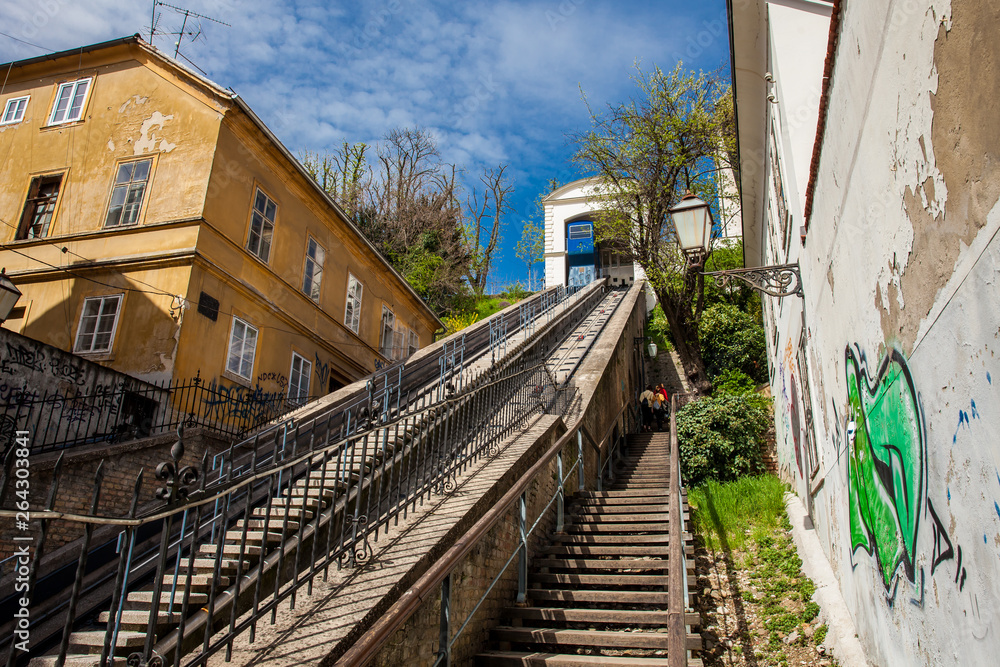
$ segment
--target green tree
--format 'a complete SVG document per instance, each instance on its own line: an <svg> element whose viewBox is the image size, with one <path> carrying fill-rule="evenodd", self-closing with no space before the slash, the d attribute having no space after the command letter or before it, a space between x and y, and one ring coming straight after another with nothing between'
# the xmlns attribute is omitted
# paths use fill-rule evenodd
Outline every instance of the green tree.
<svg viewBox="0 0 1000 667"><path fill-rule="evenodd" d="M615 243L643 268L670 324L671 337L686 372L697 391L705 393L712 389L702 356L697 326L704 308L704 282L700 266L690 266L676 244L672 220L668 212L689 189L706 201L715 201L719 189L714 180L699 178L698 169L726 162L721 136L728 128L717 102L728 92L718 76L685 71L680 63L669 73L657 68L645 73L637 64L633 78L638 90L636 96L626 102L608 105L603 114L590 110L592 129L576 138L575 160L587 171L599 175L604 212L596 221L597 240Z"/></svg>
<svg viewBox="0 0 1000 667"><path fill-rule="evenodd" d="M763 473L761 453L766 433L772 422L772 410L770 400L748 392L731 393L721 392L710 397L704 397L681 408L676 416L682 470L689 486L695 487L710 479L729 481L745 475Z"/></svg>
<svg viewBox="0 0 1000 667"><path fill-rule="evenodd" d="M525 262L528 272L528 283L529 289L534 289L533 274L533 269L536 264L542 261L544 252L544 229L533 220L529 219L524 223L521 236L515 248L517 258Z"/></svg>
<svg viewBox="0 0 1000 667"><path fill-rule="evenodd" d="M767 381L766 339L763 327L747 313L728 303L719 303L706 310L700 322L700 334L705 362L710 375L715 376L727 370L739 370L758 383Z"/></svg>

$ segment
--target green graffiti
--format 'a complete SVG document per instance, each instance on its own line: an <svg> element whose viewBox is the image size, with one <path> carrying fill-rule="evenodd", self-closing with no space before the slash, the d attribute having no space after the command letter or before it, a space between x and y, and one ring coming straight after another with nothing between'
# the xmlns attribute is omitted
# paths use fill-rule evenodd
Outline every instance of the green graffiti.
<svg viewBox="0 0 1000 667"><path fill-rule="evenodd" d="M925 441L917 394L904 356L897 349L890 350L882 360L875 375L870 375L863 352L848 347L845 354L850 418L856 425L855 440L848 446L850 530L852 555L862 548L876 558L887 592L893 592L895 575L901 564L908 580L914 582L914 556L925 489Z"/></svg>

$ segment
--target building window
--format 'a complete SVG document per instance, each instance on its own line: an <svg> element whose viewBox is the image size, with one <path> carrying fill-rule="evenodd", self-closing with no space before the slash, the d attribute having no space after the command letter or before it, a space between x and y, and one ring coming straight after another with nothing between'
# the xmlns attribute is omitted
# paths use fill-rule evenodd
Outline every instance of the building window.
<svg viewBox="0 0 1000 667"><path fill-rule="evenodd" d="M25 113L27 103L30 96L21 96L23 97L12 98L8 100L5 106L3 114L0 118L0 125L5 125L18 123L22 121Z"/></svg>
<svg viewBox="0 0 1000 667"><path fill-rule="evenodd" d="M345 325L357 335L359 328L363 289L363 285L354 276L349 273L345 314Z"/></svg>
<svg viewBox="0 0 1000 667"><path fill-rule="evenodd" d="M325 250L311 236L308 240L302 290L306 294L313 300L318 302L320 297L320 290L325 259Z"/></svg>
<svg viewBox="0 0 1000 667"><path fill-rule="evenodd" d="M75 353L110 352L115 331L123 294L109 296L95 297L85 299L82 313L74 348Z"/></svg>
<svg viewBox="0 0 1000 667"><path fill-rule="evenodd" d="M135 161L119 164L112 192L105 224L106 227L126 226L136 224L138 221L151 168L151 159Z"/></svg>
<svg viewBox="0 0 1000 667"><path fill-rule="evenodd" d="M88 78L61 84L58 89L54 106L49 121L50 125L64 123L79 120L82 116L85 101L92 79Z"/></svg>
<svg viewBox="0 0 1000 667"><path fill-rule="evenodd" d="M397 318L396 326L393 333L393 339L392 360L398 360L404 357L405 344L407 339L408 329Z"/></svg>
<svg viewBox="0 0 1000 667"><path fill-rule="evenodd" d="M394 313L386 306L383 304L379 345L380 353L389 360L392 356L392 352L394 340L395 320Z"/></svg>
<svg viewBox="0 0 1000 667"><path fill-rule="evenodd" d="M237 317L234 317L231 333L226 367L227 371L250 381L252 375L256 344L258 336L258 329Z"/></svg>
<svg viewBox="0 0 1000 667"><path fill-rule="evenodd" d="M592 226L589 224L578 224L569 226L569 239L584 239L592 237Z"/></svg>
<svg viewBox="0 0 1000 667"><path fill-rule="evenodd" d="M254 202L249 234L246 249L267 263L271 245L276 212L276 203L260 190L257 189Z"/></svg>
<svg viewBox="0 0 1000 667"><path fill-rule="evenodd" d="M418 335L413 331L409 331L408 352L408 356L413 355L419 348Z"/></svg>
<svg viewBox="0 0 1000 667"><path fill-rule="evenodd" d="M311 370L311 363L296 353L292 352L292 362L289 376L288 399L292 404L300 404L304 403L308 400L309 394Z"/></svg>
<svg viewBox="0 0 1000 667"><path fill-rule="evenodd" d="M25 239L42 238L46 236L49 230L61 186L62 174L38 177L32 179L21 221L16 238Z"/></svg>

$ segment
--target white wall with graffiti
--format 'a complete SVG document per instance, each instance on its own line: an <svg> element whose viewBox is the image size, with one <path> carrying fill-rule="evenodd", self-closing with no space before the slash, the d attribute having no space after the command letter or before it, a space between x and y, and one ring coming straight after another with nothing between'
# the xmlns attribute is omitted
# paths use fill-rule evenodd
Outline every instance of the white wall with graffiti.
<svg viewBox="0 0 1000 667"><path fill-rule="evenodd" d="M872 665L991 665L1000 662L1000 312L1000 134L994 102L1000 90L1000 10L985 0L842 3L811 216L805 221L801 146L790 145L789 120L806 101L790 102L777 87L769 115L764 260L799 261L806 297L770 301L765 308L781 472L808 507ZM771 26L768 35L770 65L780 83L782 63L799 57ZM781 208L794 220L809 223L805 240L789 239ZM818 3L761 3L775 16L793 6Z"/></svg>

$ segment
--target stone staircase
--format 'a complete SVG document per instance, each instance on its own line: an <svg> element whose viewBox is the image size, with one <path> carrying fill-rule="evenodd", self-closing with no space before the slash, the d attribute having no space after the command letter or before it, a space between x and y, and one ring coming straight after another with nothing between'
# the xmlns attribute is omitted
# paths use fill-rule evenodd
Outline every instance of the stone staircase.
<svg viewBox="0 0 1000 667"><path fill-rule="evenodd" d="M526 604L504 610L507 623L491 631L492 649L476 656L477 666L546 666L571 667L602 666L666 666L669 647L667 631L668 579L668 547L670 538L685 539L685 552L690 558L687 574L689 586L694 586L693 551L689 535L677 536L668 515L669 433L651 433L629 436L628 455L614 485L604 492L582 492L573 497L563 531L555 534L551 543L530 566ZM684 650L700 651L701 636L689 632ZM698 626L698 614L685 615L686 626ZM687 660L688 666L701 665L701 659ZM681 499L687 520L686 493Z"/></svg>

